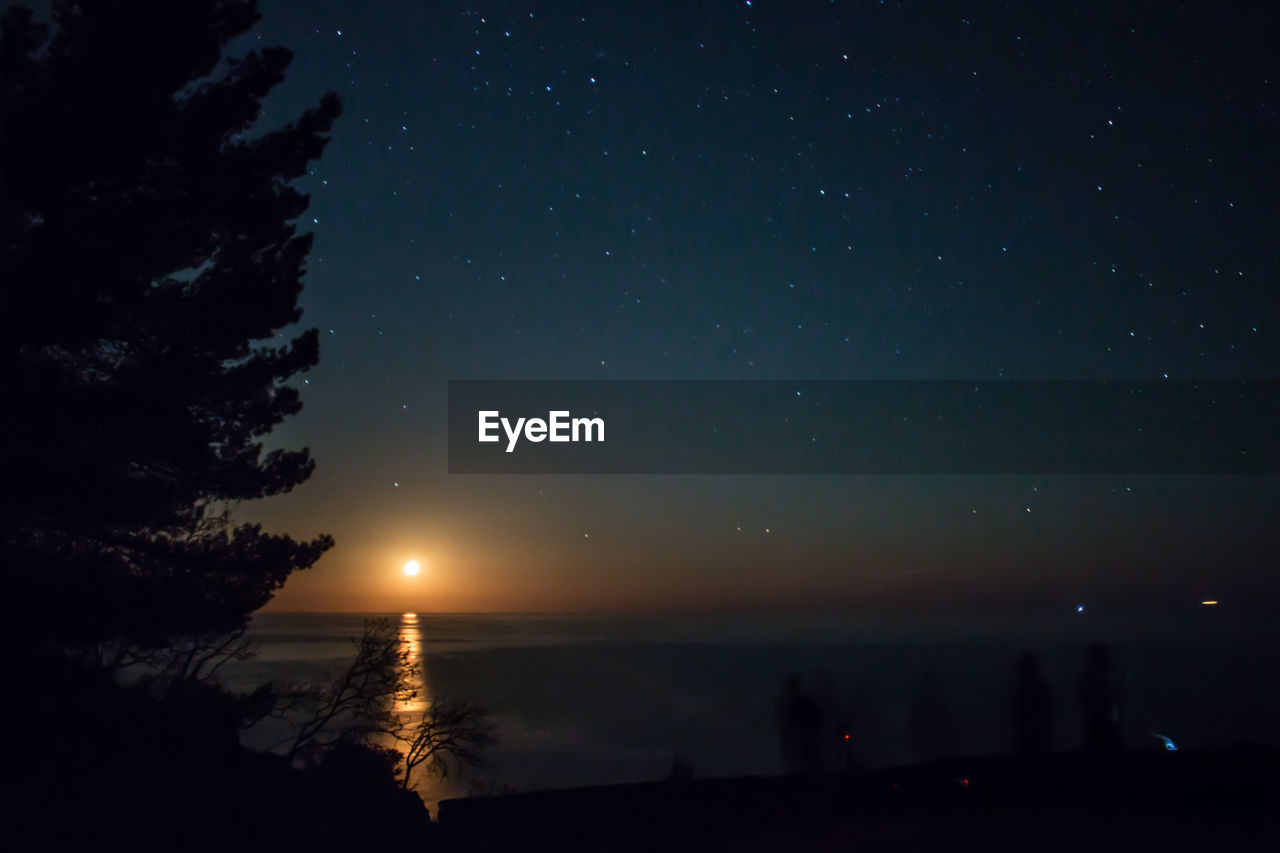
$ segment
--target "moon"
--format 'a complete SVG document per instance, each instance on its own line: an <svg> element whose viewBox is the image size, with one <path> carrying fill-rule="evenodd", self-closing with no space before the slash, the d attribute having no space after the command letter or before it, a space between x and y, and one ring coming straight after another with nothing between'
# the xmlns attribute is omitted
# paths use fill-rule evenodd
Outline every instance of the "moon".
<svg viewBox="0 0 1280 853"><path fill-rule="evenodd" d="M418 575L420 571L420 564L415 560L410 560L403 566L403 572L405 575L410 577Z"/></svg>

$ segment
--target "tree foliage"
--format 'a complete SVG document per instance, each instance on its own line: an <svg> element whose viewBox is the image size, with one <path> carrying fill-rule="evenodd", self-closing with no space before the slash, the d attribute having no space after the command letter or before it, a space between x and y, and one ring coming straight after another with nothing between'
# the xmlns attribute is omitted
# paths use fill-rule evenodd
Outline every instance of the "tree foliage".
<svg viewBox="0 0 1280 853"><path fill-rule="evenodd" d="M162 647L173 635L204 636L237 629L297 570L310 567L333 542L327 535L303 542L230 519L228 505L286 492L304 481L314 469L308 449L264 451L263 436L302 407L298 391L286 382L317 362L317 330L298 330L298 299L311 236L297 231L308 197L291 185L321 153L341 105L333 93L278 130L258 131L261 101L282 79L292 54L277 47L228 58L227 45L258 22L252 0L57 0L50 28L18 6L0 16L0 484L0 565L5 573L7 628L66 644L123 640L138 646Z"/></svg>

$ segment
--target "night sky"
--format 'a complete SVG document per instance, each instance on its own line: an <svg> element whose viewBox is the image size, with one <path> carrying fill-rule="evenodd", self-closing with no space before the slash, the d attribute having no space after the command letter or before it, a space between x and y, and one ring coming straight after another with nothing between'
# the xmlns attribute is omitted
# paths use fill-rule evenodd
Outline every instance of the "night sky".
<svg viewBox="0 0 1280 853"><path fill-rule="evenodd" d="M302 186L313 198L304 224L316 234L302 298L305 325L323 330L320 365L305 376L303 413L275 433L280 444L311 446L318 471L300 490L240 512L298 536L332 532L339 544L312 569L292 579L271 607L296 610L496 610L841 608L887 610L1182 608L1207 598L1265 607L1277 597L1276 477L1103 476L693 477L448 476L445 384L451 379L1169 379L1279 377L1277 25L1269 4L1045 3L781 2L587 3L262 1L263 22L247 45L286 45L297 52L288 80L268 102L263 127L280 125L333 89L346 105L327 151ZM399 573L410 557L424 564L417 579Z"/></svg>

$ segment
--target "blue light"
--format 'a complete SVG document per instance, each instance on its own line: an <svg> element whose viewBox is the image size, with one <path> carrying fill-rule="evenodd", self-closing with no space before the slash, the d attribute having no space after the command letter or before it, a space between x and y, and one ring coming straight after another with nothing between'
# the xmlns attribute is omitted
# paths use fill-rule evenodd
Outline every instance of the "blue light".
<svg viewBox="0 0 1280 853"><path fill-rule="evenodd" d="M1165 735L1152 732L1151 735L1152 736L1163 741L1164 749L1167 751L1178 751L1177 747L1172 740L1172 739Z"/></svg>
<svg viewBox="0 0 1280 853"><path fill-rule="evenodd" d="M1083 613L1085 609L1086 608L1082 605L1078 605L1076 609L1077 614L1078 613Z"/></svg>

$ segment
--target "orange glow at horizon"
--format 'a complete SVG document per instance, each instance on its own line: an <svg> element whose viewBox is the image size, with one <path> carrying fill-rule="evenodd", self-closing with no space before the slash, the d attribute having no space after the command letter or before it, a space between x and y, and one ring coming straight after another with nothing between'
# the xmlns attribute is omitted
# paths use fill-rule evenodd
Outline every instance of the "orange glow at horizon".
<svg viewBox="0 0 1280 853"><path fill-rule="evenodd" d="M266 609L277 612L416 613L517 613L719 611L827 607L838 601L861 604L865 587L849 583L852 578L831 568L840 560L820 549L811 554L777 538L779 529L730 559L703 547L705 542L657 534L643 547L619 548L600 530L584 541L580 526L566 526L561 540L529 526L509 526L446 515L381 518L376 526L344 533L340 525L315 522L319 529L333 528L339 544L310 569L294 573ZM873 567L880 564L916 565L898 553L872 550L863 554L867 577L877 583L877 604L917 603L918 585L884 581ZM403 571L410 558L420 566L416 576Z"/></svg>

